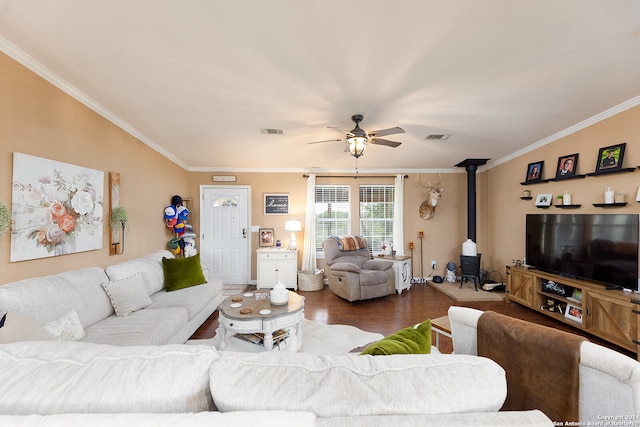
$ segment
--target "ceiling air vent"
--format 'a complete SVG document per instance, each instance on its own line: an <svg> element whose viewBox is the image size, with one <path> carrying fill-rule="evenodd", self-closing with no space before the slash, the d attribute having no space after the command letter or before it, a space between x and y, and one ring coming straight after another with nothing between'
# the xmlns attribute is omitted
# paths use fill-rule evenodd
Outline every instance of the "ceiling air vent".
<svg viewBox="0 0 640 427"><path fill-rule="evenodd" d="M430 134L425 137L426 140L444 140L448 139L451 135L450 133L445 133L441 134Z"/></svg>
<svg viewBox="0 0 640 427"><path fill-rule="evenodd" d="M263 134L276 135L283 135L283 130L281 129L276 129L268 128L266 129L261 129L261 133Z"/></svg>

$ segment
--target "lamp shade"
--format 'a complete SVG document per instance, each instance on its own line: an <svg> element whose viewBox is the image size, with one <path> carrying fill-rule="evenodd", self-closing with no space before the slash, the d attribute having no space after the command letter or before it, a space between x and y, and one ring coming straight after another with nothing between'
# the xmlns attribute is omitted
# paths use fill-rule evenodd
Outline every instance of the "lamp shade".
<svg viewBox="0 0 640 427"><path fill-rule="evenodd" d="M287 220L285 224L285 231L287 231L296 232L301 231L301 221L295 220Z"/></svg>

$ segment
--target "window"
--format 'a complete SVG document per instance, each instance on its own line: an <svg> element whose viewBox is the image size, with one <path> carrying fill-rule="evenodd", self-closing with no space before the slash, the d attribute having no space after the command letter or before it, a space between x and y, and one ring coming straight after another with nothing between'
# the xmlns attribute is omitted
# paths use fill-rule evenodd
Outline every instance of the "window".
<svg viewBox="0 0 640 427"><path fill-rule="evenodd" d="M317 185L315 189L315 210L314 210L316 225L316 252L323 253L322 242L329 237L333 235L346 235L350 234L350 186L346 185Z"/></svg>
<svg viewBox="0 0 640 427"><path fill-rule="evenodd" d="M360 224L360 234L367 242L372 253L377 254L382 253L382 247L383 242L393 242L394 203L395 187L390 185L361 185L359 188Z"/></svg>

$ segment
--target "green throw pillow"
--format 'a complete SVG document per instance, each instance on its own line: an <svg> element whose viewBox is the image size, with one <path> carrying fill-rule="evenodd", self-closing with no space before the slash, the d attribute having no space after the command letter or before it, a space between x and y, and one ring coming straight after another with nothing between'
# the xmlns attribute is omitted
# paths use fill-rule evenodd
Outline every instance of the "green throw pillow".
<svg viewBox="0 0 640 427"><path fill-rule="evenodd" d="M378 355L405 354L430 354L431 348L431 323L429 319L415 327L409 327L396 332L368 346L361 354Z"/></svg>
<svg viewBox="0 0 640 427"><path fill-rule="evenodd" d="M189 257L171 259L163 257L162 261L166 291L168 292L206 283L202 268L200 261L200 254Z"/></svg>

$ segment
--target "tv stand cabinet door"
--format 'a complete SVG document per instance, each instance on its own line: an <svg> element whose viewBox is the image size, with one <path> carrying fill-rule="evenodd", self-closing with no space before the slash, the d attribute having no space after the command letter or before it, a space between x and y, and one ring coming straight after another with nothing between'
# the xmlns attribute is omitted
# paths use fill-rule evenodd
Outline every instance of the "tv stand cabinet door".
<svg viewBox="0 0 640 427"><path fill-rule="evenodd" d="M533 275L518 269L508 268L507 271L507 297L509 301L513 301L529 307L533 307L533 295L534 283L537 277Z"/></svg>
<svg viewBox="0 0 640 427"><path fill-rule="evenodd" d="M637 352L638 326L638 315L634 312L638 308L636 304L619 299L613 298L603 294L589 290L587 293L587 322L586 327L587 331L620 346Z"/></svg>

